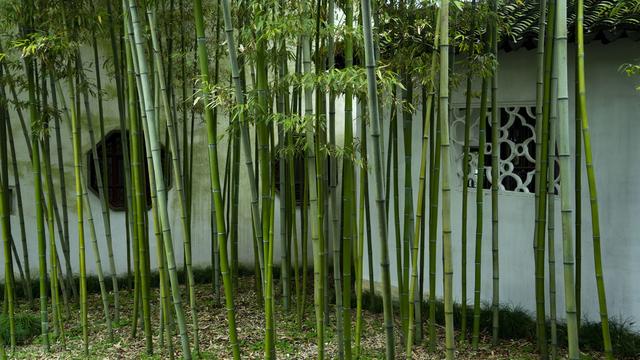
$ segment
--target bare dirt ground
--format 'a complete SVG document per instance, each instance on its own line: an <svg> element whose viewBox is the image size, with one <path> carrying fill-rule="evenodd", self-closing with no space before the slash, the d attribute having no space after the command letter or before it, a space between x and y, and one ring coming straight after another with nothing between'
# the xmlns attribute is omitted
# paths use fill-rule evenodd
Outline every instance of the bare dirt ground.
<svg viewBox="0 0 640 360"><path fill-rule="evenodd" d="M89 350L91 359L164 359L169 357L167 346L161 347L159 337L158 289L153 289L152 311L154 355L146 355L144 335L140 325L136 338L131 336L132 296L130 292L121 291L121 319L114 327L114 342L110 341L105 323L99 294L91 294L89 301ZM216 304L211 285L197 285L196 293L198 309L200 348L199 359L230 359L232 355L229 346L226 314L223 306ZM305 318L300 328L296 321L295 310L285 314L280 303L276 303L276 348L277 358L288 359L314 359L317 351L312 298L309 293L306 302ZM236 318L242 358L264 359L263 350L264 327L263 310L254 294L252 277L241 277L236 302ZM65 345L60 338L51 340L51 352L43 353L39 338L34 338L31 344L18 347L11 357L23 359L43 358L50 359L75 359L84 358L78 307L72 304L71 317L65 321ZM484 338L478 351L472 351L468 345L456 343L456 359L536 359L535 345L527 341L504 341L494 348ZM362 359L384 359L385 337L383 329L383 314L363 311ZM438 348L433 352L427 352L426 339L423 345L414 346L413 359L444 359L444 329L438 325ZM337 357L335 342L334 311L331 306L331 327L327 329L326 358L332 359ZM176 334L172 340L175 357L181 357L179 338ZM396 336L396 352L403 359L404 346L401 342L400 336ZM190 309L186 303L185 309L188 326L191 327ZM400 333L399 324L396 320L396 334ZM585 357L590 359L599 358L598 354ZM352 313L352 323L355 324L355 309ZM182 300L187 303L185 292ZM198 358L194 351L194 358Z"/></svg>

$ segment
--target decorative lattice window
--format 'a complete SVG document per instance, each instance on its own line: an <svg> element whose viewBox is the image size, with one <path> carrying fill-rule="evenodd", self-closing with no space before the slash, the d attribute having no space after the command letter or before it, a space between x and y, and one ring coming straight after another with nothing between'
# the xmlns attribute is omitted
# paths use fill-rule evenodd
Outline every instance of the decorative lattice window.
<svg viewBox="0 0 640 360"><path fill-rule="evenodd" d="M500 152L499 163L499 182L500 190L527 193L535 193L535 166L536 162L535 143L535 106L523 105L521 106L500 106L499 111L500 122L499 137ZM470 143L469 176L469 182L466 186L477 188L480 180L484 189L490 189L493 182L491 175L492 166L491 151L491 110L490 108L482 119L486 125L486 144L484 149L479 149L478 131L479 127L480 115L479 107L473 107L472 112L472 119ZM465 114L465 107L460 107L453 110L451 125L451 137L453 154L458 176L462 182L463 169ZM484 174L478 174L478 155L480 150L484 150ZM556 192L559 185L558 170L556 173Z"/></svg>

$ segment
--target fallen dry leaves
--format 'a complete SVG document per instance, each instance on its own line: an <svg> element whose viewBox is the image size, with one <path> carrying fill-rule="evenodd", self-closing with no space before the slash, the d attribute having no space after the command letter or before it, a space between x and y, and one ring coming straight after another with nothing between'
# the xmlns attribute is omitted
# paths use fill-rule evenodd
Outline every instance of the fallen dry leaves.
<svg viewBox="0 0 640 360"><path fill-rule="evenodd" d="M155 356L146 355L143 331L140 325L136 337L131 337L132 297L130 292L121 292L120 322L114 325L114 342L109 339L99 294L91 294L89 300L90 359L119 359L168 358L167 342L161 349L159 335L159 292L154 288L151 306ZM211 284L196 286L199 325L200 359L231 359L231 350L228 345L228 332L225 308L216 301ZM315 335L312 296L308 293L305 318L300 327L296 324L295 301L292 302L292 311L285 313L280 302L276 303L276 350L278 358L291 359L312 359L316 357L317 347ZM264 330L263 310L253 290L253 277L241 277L238 292L235 298L237 329L243 359L262 359ZM83 346L77 305L72 305L71 317L65 321L65 344L59 339L53 341L50 353L44 354L37 338L32 344L18 348L13 357L18 358L76 359L83 358ZM526 341L503 341L496 349L483 341L478 351L473 351L468 344L457 344L456 359L535 359L534 345ZM365 311L363 315L362 359L378 359L384 356L386 339L382 326L384 315ZM437 349L429 353L426 345L414 346L413 359L444 359L444 328L437 326ZM330 322L325 347L328 359L338 357L334 334L334 310L331 306ZM190 339L193 343L189 303L184 288L182 294L188 323ZM179 337L174 334L172 341L174 356L179 359L181 353ZM396 352L400 358L404 358L404 345L396 335ZM400 334L399 323L396 320L396 334ZM355 324L355 309L352 313L352 323Z"/></svg>

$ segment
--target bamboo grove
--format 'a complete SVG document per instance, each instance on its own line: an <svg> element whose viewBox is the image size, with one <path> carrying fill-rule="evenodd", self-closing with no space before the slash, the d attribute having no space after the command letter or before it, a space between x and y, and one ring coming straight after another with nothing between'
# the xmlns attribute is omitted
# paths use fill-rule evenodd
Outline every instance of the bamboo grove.
<svg viewBox="0 0 640 360"><path fill-rule="evenodd" d="M483 335L480 331L481 295L491 299L491 343L497 347L501 337L500 308L500 225L500 179L499 47L506 35L506 26L499 14L503 1L250 0L149 0L97 1L14 0L2 2L0 51L0 210L4 256L4 313L8 315L11 335L3 344L16 350L14 315L18 301L27 301L40 311L42 351L63 348L71 304L79 303L84 355L91 355L93 326L88 319L88 267L98 276L104 325L115 343L112 327L123 324L122 308L131 306L130 337L143 336L146 352L189 359L200 355L202 321L195 286L193 244L205 241L211 248L212 293L226 312L228 346L235 360L244 356L235 304L240 278L242 237L248 233L255 292L264 310L264 359L277 358L278 309L295 317L299 327L310 318L317 338L317 359L324 359L328 342L334 342L339 359L363 357L363 311L376 293L382 295L386 358L413 357L414 348L423 346L452 360L460 342L477 349ZM521 276L535 277L537 349L541 359L558 358L559 348L567 348L569 359L579 359L580 298L591 295L580 292L581 277L595 276L605 357L613 358L602 264L599 211L588 114L584 61L584 1L542 0L539 4L535 140L535 227L530 229L536 265ZM117 228L110 218L107 155L104 139L107 106L116 108L123 172L124 228ZM465 94L462 214L452 212L454 182L451 143L451 94L457 91ZM580 191L589 191L595 274L580 272L582 230ZM575 154L570 149L568 58L576 59ZM210 205L205 239L193 227L194 203L204 196ZM15 142L27 149L31 167L29 179L19 177ZM445 345L437 348L436 305L444 302ZM194 168L207 170L209 195L194 192ZM560 178L561 237L555 236L556 177ZM10 222L10 189L17 197L19 228ZM454 288L461 288L461 322L454 322ZM566 320L567 344L559 343L556 325L560 318ZM206 138L206 160L193 151L196 138ZM90 201L89 173L96 179L99 202ZM477 145L471 145L473 116L479 116ZM34 206L35 224L25 224L25 207ZM124 289L134 289L131 305L118 295ZM575 34L576 54L569 53L568 30ZM556 256L562 256L562 282L555 270ZM575 30L568 29L567 12L576 15ZM452 232L452 218L460 216L461 232ZM564 309L556 306L556 292L563 291ZM159 327L152 319L152 307L160 308ZM250 213L250 223L241 223L241 207ZM26 227L35 226L36 240L27 239ZM24 204L23 193L32 192L35 204ZM482 255L483 242L490 242L491 258ZM587 189L581 189L583 162L586 167ZM27 249L37 244L37 266ZM491 261L491 274L482 273L482 262ZM562 242L562 254L555 254L554 240ZM470 165L474 150L478 167L474 174ZM485 191L490 197L490 216L485 210ZM24 285L24 299L16 295L18 283ZM86 166L85 155L88 149L94 166ZM126 260L113 254L126 247ZM480 287L490 277L491 289ZM88 251L96 261L87 265Z"/></svg>

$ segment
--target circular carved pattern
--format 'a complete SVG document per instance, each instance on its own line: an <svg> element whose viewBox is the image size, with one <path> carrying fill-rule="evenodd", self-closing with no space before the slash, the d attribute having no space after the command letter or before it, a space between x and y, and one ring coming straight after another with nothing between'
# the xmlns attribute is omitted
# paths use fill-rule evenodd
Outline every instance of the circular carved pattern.
<svg viewBox="0 0 640 360"><path fill-rule="evenodd" d="M536 118L534 106L506 106L499 109L500 124L499 133L499 188L503 190L530 193L534 193L535 171L535 126ZM455 171L462 181L463 171L465 116L465 108L453 108L450 134L454 161L458 164ZM478 133L480 115L478 108L473 108L472 113L472 120L470 136L470 145L472 150L469 163L469 186L476 187L479 180L477 175L478 165L477 161ZM491 154L492 150L491 141L491 116L490 109L484 117L486 123L485 170L485 177L490 185L494 183L491 177ZM556 172L555 184L556 190L559 186L559 176Z"/></svg>

